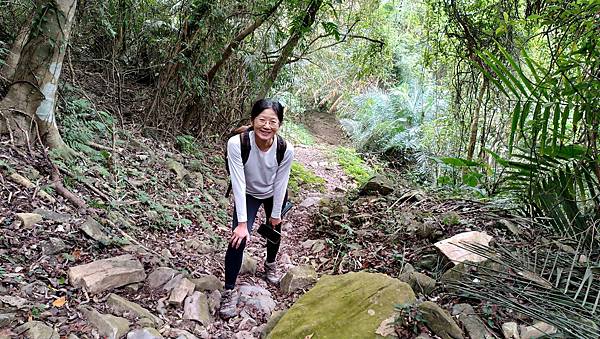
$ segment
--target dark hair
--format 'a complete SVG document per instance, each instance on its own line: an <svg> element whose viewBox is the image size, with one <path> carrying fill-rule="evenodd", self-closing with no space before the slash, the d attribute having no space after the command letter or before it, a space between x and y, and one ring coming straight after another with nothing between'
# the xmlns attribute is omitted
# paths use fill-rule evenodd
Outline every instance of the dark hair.
<svg viewBox="0 0 600 339"><path fill-rule="evenodd" d="M278 101L270 99L260 99L254 103L251 113L251 120L253 120L262 112L267 109L272 109L277 115L279 122L282 123L284 119L284 107Z"/></svg>

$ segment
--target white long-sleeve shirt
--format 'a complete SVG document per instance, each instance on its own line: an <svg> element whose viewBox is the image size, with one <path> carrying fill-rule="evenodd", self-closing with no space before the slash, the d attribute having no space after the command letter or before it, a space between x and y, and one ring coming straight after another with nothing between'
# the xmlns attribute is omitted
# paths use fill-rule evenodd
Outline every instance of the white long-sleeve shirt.
<svg viewBox="0 0 600 339"><path fill-rule="evenodd" d="M261 151L256 144L254 132L250 130L249 135L251 149L248 159L244 166L241 155L241 143L239 135L234 135L228 140L227 147L227 153L228 163L234 196L238 222L247 222L246 201L246 193L258 199L264 199L273 197L273 209L271 217L277 219L281 218L281 210L289 179L294 153L293 146L287 142L287 148L280 166L278 166L276 157L277 145L276 139L266 152Z"/></svg>

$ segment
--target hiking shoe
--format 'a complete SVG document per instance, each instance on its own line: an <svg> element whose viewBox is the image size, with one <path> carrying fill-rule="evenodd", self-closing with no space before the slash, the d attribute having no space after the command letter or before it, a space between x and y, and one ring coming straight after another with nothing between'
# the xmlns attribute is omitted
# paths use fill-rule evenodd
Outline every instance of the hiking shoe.
<svg viewBox="0 0 600 339"><path fill-rule="evenodd" d="M265 271L265 275L267 282L276 285L279 283L280 279L279 275L278 275L276 262L270 263L265 262L264 267Z"/></svg>
<svg viewBox="0 0 600 339"><path fill-rule="evenodd" d="M221 304L219 312L220 316L225 320L233 317L237 315L237 306L239 298L238 292L233 289L229 290L227 289L222 292Z"/></svg>

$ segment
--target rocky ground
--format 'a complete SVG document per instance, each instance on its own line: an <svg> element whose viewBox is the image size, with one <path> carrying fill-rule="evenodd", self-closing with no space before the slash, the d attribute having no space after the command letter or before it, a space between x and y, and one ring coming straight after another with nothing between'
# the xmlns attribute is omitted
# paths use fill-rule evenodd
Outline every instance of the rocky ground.
<svg viewBox="0 0 600 339"><path fill-rule="evenodd" d="M519 329L515 316L455 293L459 278L481 268L461 264L455 247L442 243L451 237L475 237L480 246L519 245L521 233L529 232L520 219L490 205L462 199L440 199L400 181L388 181L397 175L376 177L360 189L329 155L332 148L343 140L330 116L306 118L321 127L309 126L313 133L327 133L316 146L296 145L296 160L325 180L324 191L301 185L292 198L296 205L284 220L282 246L277 262L283 276L280 286L270 286L262 278L265 241L255 234L249 241L239 281L239 316L223 322L218 315L222 287L224 255L229 232L230 200L225 198L226 181L221 141L200 143L187 139L167 140L126 127L78 146L79 158L49 162L53 156L36 147L30 150L12 147L7 139L0 141L0 192L0 338L24 336L35 338L121 338L259 338L272 329L272 338L335 338L338 332L342 337L459 338L531 338L557 330L544 323ZM518 324L526 324L531 318L521 317ZM309 329L296 324L315 324Z"/></svg>
<svg viewBox="0 0 600 339"><path fill-rule="evenodd" d="M80 159L59 162L56 170L40 148L24 151L3 140L0 160L2 191L1 212L0 263L0 320L1 336L27 335L42 338L52 333L85 337L119 337L137 329L133 338L158 331L165 337L193 336L209 338L257 337L273 311L287 308L317 278L314 269L298 279L290 273L280 288L267 285L261 276L265 241L255 234L250 240L239 281L245 305L240 305L240 316L225 323L216 316L222 285L224 254L229 231L230 200L224 198L226 183L221 150L210 145L199 145L185 151L129 131L119 131L116 143L105 145L107 140L95 140L85 147ZM298 204L287 217L283 229L284 239L278 260L283 274L293 267L317 266L328 255L327 245L321 239L309 239L313 211L326 193L301 189L294 199ZM354 184L327 156L323 148L296 146L297 160L327 179L327 190L338 194ZM57 171L65 185L56 186Z"/></svg>

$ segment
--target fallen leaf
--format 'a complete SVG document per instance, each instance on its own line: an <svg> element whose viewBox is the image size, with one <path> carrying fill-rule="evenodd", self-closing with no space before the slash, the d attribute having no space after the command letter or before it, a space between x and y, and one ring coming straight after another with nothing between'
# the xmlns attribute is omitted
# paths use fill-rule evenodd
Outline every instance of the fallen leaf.
<svg viewBox="0 0 600 339"><path fill-rule="evenodd" d="M63 307L66 302L66 298L67 297L63 296L54 300L52 304L53 306L58 308Z"/></svg>
<svg viewBox="0 0 600 339"><path fill-rule="evenodd" d="M80 258L81 254L81 250L77 249L73 251L72 256L74 257L75 261L78 261Z"/></svg>

